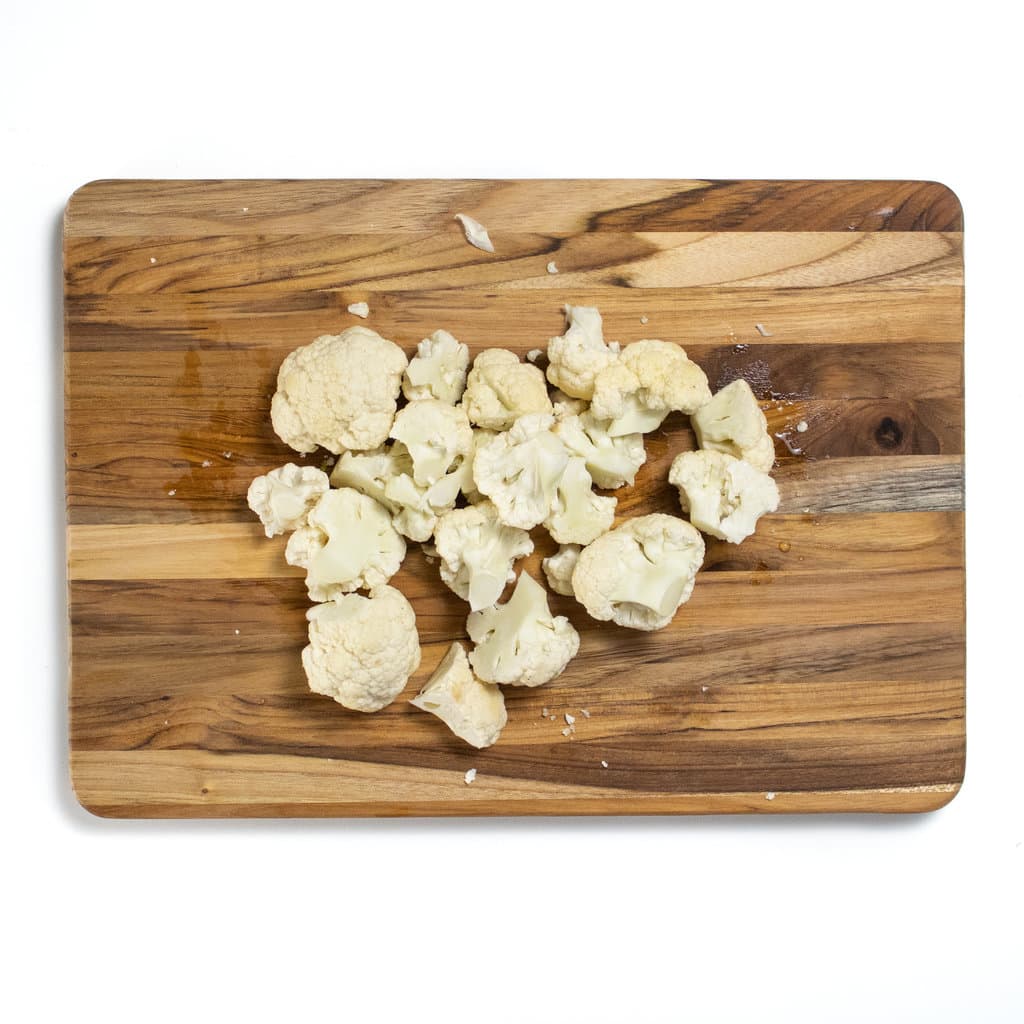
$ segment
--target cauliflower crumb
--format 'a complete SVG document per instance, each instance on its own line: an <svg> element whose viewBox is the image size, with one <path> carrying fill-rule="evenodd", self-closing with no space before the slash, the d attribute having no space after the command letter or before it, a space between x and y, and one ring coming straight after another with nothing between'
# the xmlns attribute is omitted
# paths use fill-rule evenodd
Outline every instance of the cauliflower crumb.
<svg viewBox="0 0 1024 1024"><path fill-rule="evenodd" d="M580 713L582 714L584 718L588 719L592 716L588 709L581 709Z"/></svg>
<svg viewBox="0 0 1024 1024"><path fill-rule="evenodd" d="M534 363L544 354L542 349L532 349L527 353L526 358L529 362Z"/></svg>
<svg viewBox="0 0 1024 1024"><path fill-rule="evenodd" d="M709 692L710 687L707 685L702 685L701 688L701 693L705 693Z"/></svg>
<svg viewBox="0 0 1024 1024"><path fill-rule="evenodd" d="M649 318L645 315L644 315L639 318L640 325L645 325L649 322Z"/></svg>
<svg viewBox="0 0 1024 1024"><path fill-rule="evenodd" d="M370 311L368 304L364 301L360 302L354 303L347 305L347 311L351 314L364 319L368 317Z"/></svg>
<svg viewBox="0 0 1024 1024"><path fill-rule="evenodd" d="M208 468L213 465L212 460L206 459L201 464L202 468Z"/></svg>
<svg viewBox="0 0 1024 1024"><path fill-rule="evenodd" d="M770 801L775 799L777 793L769 791L765 793L765 798Z"/></svg>
<svg viewBox="0 0 1024 1024"><path fill-rule="evenodd" d="M235 635L240 635L240 631L239 629L235 629L234 632Z"/></svg>
<svg viewBox="0 0 1024 1024"><path fill-rule="evenodd" d="M573 726L568 726L561 731L564 737L570 737L575 731Z"/></svg>
<svg viewBox="0 0 1024 1024"><path fill-rule="evenodd" d="M152 264L156 264L157 260L155 257L150 257L150 263Z"/></svg>
<svg viewBox="0 0 1024 1024"><path fill-rule="evenodd" d="M477 769L473 768L465 772L464 781L466 785L472 784L475 780L477 775Z"/></svg>
<svg viewBox="0 0 1024 1024"><path fill-rule="evenodd" d="M609 766L607 761L603 760L600 762L603 769L604 767L606 770Z"/></svg>
<svg viewBox="0 0 1024 1024"><path fill-rule="evenodd" d="M176 492L176 489L172 489L167 492L167 495L171 497L175 496Z"/></svg>
<svg viewBox="0 0 1024 1024"><path fill-rule="evenodd" d="M575 716L569 713L565 713L564 718L567 725L571 726L576 722Z"/></svg>
<svg viewBox="0 0 1024 1024"><path fill-rule="evenodd" d="M475 219L465 214L458 213L453 217L460 222L463 228L466 240L475 247L489 253L494 253L494 246L485 227Z"/></svg>
<svg viewBox="0 0 1024 1024"><path fill-rule="evenodd" d="M223 453L222 451L222 456L226 459L231 459L233 456L233 452L229 451L224 451Z"/></svg>
<svg viewBox="0 0 1024 1024"><path fill-rule="evenodd" d="M541 715L541 717L546 718L548 717L549 713L549 709L545 707L546 708L542 708Z"/></svg>
<svg viewBox="0 0 1024 1024"><path fill-rule="evenodd" d="M800 420L796 425L796 431L802 433L808 431L808 423L804 420Z"/></svg>
<svg viewBox="0 0 1024 1024"><path fill-rule="evenodd" d="M554 261L549 261L546 268L548 274L558 274L558 269Z"/></svg>
<svg viewBox="0 0 1024 1024"><path fill-rule="evenodd" d="M771 337L772 333L767 330L762 323L758 323L754 325L761 337Z"/></svg>

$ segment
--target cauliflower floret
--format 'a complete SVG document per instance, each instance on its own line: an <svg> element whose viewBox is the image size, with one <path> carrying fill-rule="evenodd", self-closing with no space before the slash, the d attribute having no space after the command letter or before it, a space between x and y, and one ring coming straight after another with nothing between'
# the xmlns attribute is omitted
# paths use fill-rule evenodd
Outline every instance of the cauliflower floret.
<svg viewBox="0 0 1024 1024"><path fill-rule="evenodd" d="M355 594L346 595L331 603L316 605L307 612L310 643L302 650L302 661L311 691L331 697L348 709L364 712L378 711L393 701L419 666L421 654L413 609L402 593L387 585L373 591L369 597Z"/></svg>
<svg viewBox="0 0 1024 1024"><path fill-rule="evenodd" d="M365 452L344 452L331 472L330 481L335 488L353 488L374 499L394 514L399 510L399 506L387 498L386 492L388 484L396 476L412 473L412 462L403 444L383 446Z"/></svg>
<svg viewBox="0 0 1024 1024"><path fill-rule="evenodd" d="M460 400L466 385L467 368L469 363L469 348L444 330L439 330L419 343L416 354L409 363L405 373L402 388L405 397L411 401L433 398L454 405Z"/></svg>
<svg viewBox="0 0 1024 1024"><path fill-rule="evenodd" d="M705 547L701 534L691 525L678 517L657 513L632 519L594 541L580 553L571 581L575 597L593 618L602 621L612 620L618 625L648 631L660 629L669 624L678 608L691 596L697 572L703 562Z"/></svg>
<svg viewBox="0 0 1024 1024"><path fill-rule="evenodd" d="M556 494L551 513L544 521L544 525L554 540L560 544L588 544L610 529L613 521L617 502L615 498L596 495L592 489L592 479L586 468L584 458L572 457L568 462L556 485Z"/></svg>
<svg viewBox="0 0 1024 1024"><path fill-rule="evenodd" d="M508 430L520 416L534 413L552 413L552 406L547 391L543 372L533 365L521 362L514 353L503 349L488 349L477 356L469 373L463 403L470 420L475 425L495 430Z"/></svg>
<svg viewBox="0 0 1024 1024"><path fill-rule="evenodd" d="M401 348L364 326L353 326L340 334L320 336L309 345L296 349L285 358L278 373L277 390L270 406L274 430L284 442L299 452L309 453L321 445L337 455L346 449L365 450L377 447L388 437L396 411L396 402L407 361Z"/></svg>
<svg viewBox="0 0 1024 1024"><path fill-rule="evenodd" d="M597 418L610 421L608 432L612 437L638 432L644 433L655 429L672 410L691 414L709 401L711 396L706 376L698 366L687 358L685 350L676 344L657 340L642 340L627 345L622 351L620 360L606 367L596 376L591 409Z"/></svg>
<svg viewBox="0 0 1024 1024"><path fill-rule="evenodd" d="M410 403L397 413L390 436L404 444L412 460L414 481L421 486L434 485L451 470L456 459L470 457L473 449L472 429L464 409L436 399L425 399Z"/></svg>
<svg viewBox="0 0 1024 1024"><path fill-rule="evenodd" d="M554 433L561 438L569 452L584 459L587 470L598 487L612 489L628 484L632 486L638 469L647 461L642 433L629 433L614 437L608 433L609 423L598 419L588 410L576 415L563 416L554 426Z"/></svg>
<svg viewBox="0 0 1024 1024"><path fill-rule="evenodd" d="M542 560L542 567L551 589L555 592L564 596L574 597L571 578L581 551L581 547L575 544L561 545L556 553Z"/></svg>
<svg viewBox="0 0 1024 1024"><path fill-rule="evenodd" d="M305 524L309 510L329 488L329 482L325 473L315 467L309 466L299 467L291 462L253 480L248 489L247 500L250 509L258 515L268 537L294 530Z"/></svg>
<svg viewBox="0 0 1024 1024"><path fill-rule="evenodd" d="M571 306L567 304L565 310L569 326L563 335L549 340L547 378L553 385L569 396L590 400L594 391L594 380L599 372L618 358L615 352L606 345L603 339L602 320L599 311L592 307Z"/></svg>
<svg viewBox="0 0 1024 1024"><path fill-rule="evenodd" d="M774 463L775 455L774 444L768 430L767 420L746 380L739 378L716 393L708 403L692 415L691 422L700 448L722 452L744 460L763 472L768 472Z"/></svg>
<svg viewBox="0 0 1024 1024"><path fill-rule="evenodd" d="M536 686L546 683L560 674L579 649L579 635L565 616L552 617L544 588L523 571L511 597L506 604L471 613L467 620L467 631L476 646L468 659L479 678L490 682L513 685Z"/></svg>
<svg viewBox="0 0 1024 1024"><path fill-rule="evenodd" d="M581 399L573 398L556 389L550 396L552 402L554 417L558 420L581 414L588 410L588 403Z"/></svg>
<svg viewBox="0 0 1024 1024"><path fill-rule="evenodd" d="M493 605L498 601L506 584L515 580L514 561L532 553L534 545L527 531L502 524L491 501L484 501L474 506L449 511L439 519L434 534L436 549L441 560L440 575L445 584L462 599L468 601L473 611Z"/></svg>
<svg viewBox="0 0 1024 1024"><path fill-rule="evenodd" d="M477 504L488 499L477 489L473 476L473 464L477 454L499 435L498 432L481 428L473 429L474 447L472 457L463 463L463 468L467 478L461 486L462 493L470 504Z"/></svg>
<svg viewBox="0 0 1024 1024"><path fill-rule="evenodd" d="M498 686L481 681L473 673L462 644L455 642L419 694L409 702L414 706L433 714L443 721L454 734L472 746L480 749L493 745L498 739L508 719L503 695Z"/></svg>
<svg viewBox="0 0 1024 1024"><path fill-rule="evenodd" d="M757 521L762 514L775 511L779 503L779 492L774 480L745 461L718 451L701 450L682 453L674 460L669 473L669 482L678 488L681 507L684 513L688 513L693 524L706 533L732 543L739 543L755 531Z"/></svg>
<svg viewBox="0 0 1024 1024"><path fill-rule="evenodd" d="M293 533L286 547L286 562L307 569L306 585L313 601L330 601L343 594L363 588L370 589L383 585L397 572L406 553L406 543L393 526L388 511L371 498L349 487L326 492L309 513L307 524Z"/></svg>
<svg viewBox="0 0 1024 1024"><path fill-rule="evenodd" d="M493 501L502 522L523 529L530 529L542 522L552 509L558 483L569 457L561 440L550 431L555 419L550 415L533 414L521 417L508 432L500 434L474 454L473 476L477 489Z"/></svg>

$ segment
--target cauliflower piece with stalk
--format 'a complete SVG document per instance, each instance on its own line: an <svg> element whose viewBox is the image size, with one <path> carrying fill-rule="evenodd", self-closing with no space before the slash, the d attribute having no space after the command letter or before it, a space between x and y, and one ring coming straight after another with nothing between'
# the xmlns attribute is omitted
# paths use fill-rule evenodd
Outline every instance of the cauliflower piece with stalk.
<svg viewBox="0 0 1024 1024"><path fill-rule="evenodd" d="M582 549L580 545L575 544L561 545L556 553L542 560L542 568L548 581L550 589L561 595L571 597L575 596L572 586L572 575Z"/></svg>
<svg viewBox="0 0 1024 1024"><path fill-rule="evenodd" d="M306 583L310 598L315 601L330 601L343 594L360 589L370 589L383 585L397 572L406 553L406 543L393 526L387 510L371 498L350 487L326 492L309 513L306 525L295 531L287 543L285 555L288 564L307 569Z"/></svg>
<svg viewBox="0 0 1024 1024"><path fill-rule="evenodd" d="M717 392L710 401L691 416L691 422L700 448L721 452L744 460L762 472L767 472L773 467L775 456L774 443L768 430L767 420L746 380L739 378Z"/></svg>
<svg viewBox="0 0 1024 1024"><path fill-rule="evenodd" d="M671 411L692 414L709 401L711 396L706 376L699 366L688 359L685 350L676 344L657 340L641 340L627 345L622 351L619 361L611 364L601 371L595 379L591 410L597 418L611 421L607 432L613 437L636 432L645 433L657 428Z"/></svg>
<svg viewBox="0 0 1024 1024"><path fill-rule="evenodd" d="M533 414L521 417L508 432L500 434L474 455L473 476L477 489L493 501L502 523L528 530L541 523L553 508L558 483L569 457L562 442L551 430L554 420L552 415Z"/></svg>
<svg viewBox="0 0 1024 1024"><path fill-rule="evenodd" d="M468 658L476 674L485 681L509 685L538 686L548 682L560 674L579 649L579 635L565 616L552 617L549 609L546 592L528 573L522 572L511 598L505 604L471 613L467 620L467 631L476 646Z"/></svg>
<svg viewBox="0 0 1024 1024"><path fill-rule="evenodd" d="M568 327L564 334L549 340L547 378L551 384L569 396L589 400L593 395L595 378L600 371L618 359L617 353L606 345L603 338L602 319L597 308L565 305Z"/></svg>
<svg viewBox="0 0 1024 1024"><path fill-rule="evenodd" d="M752 534L761 515L776 510L779 503L779 492L774 480L745 461L718 451L699 450L681 453L673 462L668 477L670 483L679 489L680 505L695 526L710 535L736 544Z"/></svg>
<svg viewBox="0 0 1024 1024"><path fill-rule="evenodd" d="M471 457L473 449L473 432L464 409L436 399L425 399L411 402L397 413L391 432L391 437L404 444L412 461L413 480L420 486L434 485L451 470L456 460Z"/></svg>
<svg viewBox="0 0 1024 1024"><path fill-rule="evenodd" d="M470 421L477 426L495 430L508 430L520 416L535 413L552 413L552 406L547 391L543 372L533 365L521 362L514 353L503 349L488 349L477 356L469 373L463 402Z"/></svg>
<svg viewBox="0 0 1024 1024"><path fill-rule="evenodd" d="M627 484L632 485L639 469L647 460L642 433L628 433L613 437L609 433L609 423L596 418L588 409L577 415L565 416L556 422L553 431L561 439L570 453L583 458L595 485L602 488L615 489Z"/></svg>
<svg viewBox="0 0 1024 1024"><path fill-rule="evenodd" d="M453 405L457 403L465 390L470 349L445 330L438 330L418 344L417 353L408 364L402 384L403 393L408 400L414 401L432 398Z"/></svg>
<svg viewBox="0 0 1024 1024"><path fill-rule="evenodd" d="M484 501L474 506L449 511L440 518L434 532L435 547L441 560L440 575L446 585L461 598L468 601L473 611L494 605L499 599L506 584L515 580L514 561L532 553L534 545L526 530L508 526L499 520L497 510L490 501Z"/></svg>
<svg viewBox="0 0 1024 1024"><path fill-rule="evenodd" d="M329 488L329 482L325 473L313 466L300 466L289 463L254 479L248 488L247 501L249 508L258 515L268 538L276 535L294 530L304 525L309 511Z"/></svg>
<svg viewBox="0 0 1024 1024"><path fill-rule="evenodd" d="M331 697L347 709L363 712L376 712L394 701L420 664L421 654L413 609L402 593L388 585L373 590L369 597L352 593L327 604L317 604L308 611L309 643L302 651L302 662L311 692Z"/></svg>
<svg viewBox="0 0 1024 1024"><path fill-rule="evenodd" d="M586 468L584 458L572 457L568 462L557 484L552 510L544 521L544 525L554 540L560 544L588 544L610 529L613 521L617 502L614 497L605 497L595 494L592 489L592 479Z"/></svg>
<svg viewBox="0 0 1024 1024"><path fill-rule="evenodd" d="M397 407L396 402L407 360L401 348L364 326L352 326L339 335L324 335L290 353L281 364L271 405L271 417L274 430L285 443L299 452L310 453L320 445L336 455L347 449L365 450L377 447L388 438Z"/></svg>
<svg viewBox="0 0 1024 1024"><path fill-rule="evenodd" d="M703 539L697 529L677 516L655 513L630 520L599 538L580 552L571 580L574 595L592 617L600 621L611 620L621 626L648 631L660 629L669 624L678 609L691 595L697 572L703 561L705 550Z"/></svg>
<svg viewBox="0 0 1024 1024"><path fill-rule="evenodd" d="M508 719L503 695L498 686L478 679L473 673L462 644L455 642L419 694L409 702L414 706L435 715L458 737L478 750L495 744Z"/></svg>

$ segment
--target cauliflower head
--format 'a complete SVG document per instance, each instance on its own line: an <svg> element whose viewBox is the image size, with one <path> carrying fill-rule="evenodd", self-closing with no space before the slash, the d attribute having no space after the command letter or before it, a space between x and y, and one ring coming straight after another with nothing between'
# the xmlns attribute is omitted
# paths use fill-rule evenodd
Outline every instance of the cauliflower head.
<svg viewBox="0 0 1024 1024"><path fill-rule="evenodd" d="M414 401L432 398L453 405L457 403L465 390L469 355L469 347L458 341L448 331L438 330L418 344L416 354L409 363L403 379L402 390L407 400Z"/></svg>
<svg viewBox="0 0 1024 1024"><path fill-rule="evenodd" d="M572 586L572 575L582 549L578 544L561 545L556 553L542 560L542 568L548 581L550 589L561 595L571 597L575 596Z"/></svg>
<svg viewBox="0 0 1024 1024"><path fill-rule="evenodd" d="M555 419L550 415L534 414L521 417L508 432L499 434L483 448L474 451L473 476L477 489L492 500L503 523L529 530L542 522L552 509L560 477L568 462L569 456L562 442L551 430Z"/></svg>
<svg viewBox="0 0 1024 1024"><path fill-rule="evenodd" d="M387 510L371 498L350 487L327 491L309 513L307 523L293 533L286 547L286 562L307 569L306 585L313 601L331 601L346 593L360 589L370 589L383 585L397 572L406 553L406 543L393 526Z"/></svg>
<svg viewBox="0 0 1024 1024"><path fill-rule="evenodd" d="M557 677L579 650L579 635L565 616L552 617L544 588L523 571L511 597L506 604L471 613L467 621L467 631L476 646L468 658L476 674L486 681L510 685L539 686Z"/></svg>
<svg viewBox="0 0 1024 1024"><path fill-rule="evenodd" d="M470 421L477 426L500 431L509 429L520 416L536 413L552 413L552 407L542 370L528 363L522 363L514 353L503 349L488 349L477 356L469 373L463 402Z"/></svg>
<svg viewBox="0 0 1024 1024"><path fill-rule="evenodd" d="M705 552L703 539L697 529L678 517L657 513L632 519L599 538L580 552L571 580L574 595L592 617L601 621L610 620L621 626L648 631L660 629L669 624L680 606L689 599Z"/></svg>
<svg viewBox="0 0 1024 1024"><path fill-rule="evenodd" d="M633 485L638 469L647 461L642 432L628 433L612 437L609 432L609 422L597 419L590 410L574 415L568 415L558 419L553 429L572 455L582 457L596 486L613 490L626 484Z"/></svg>
<svg viewBox="0 0 1024 1024"><path fill-rule="evenodd" d="M767 420L746 380L739 378L717 392L710 401L691 416L691 422L700 448L722 452L744 460L762 472L768 472L774 463L775 456L774 443L768 430Z"/></svg>
<svg viewBox="0 0 1024 1024"><path fill-rule="evenodd" d="M413 479L418 485L429 486L436 483L452 469L457 459L471 458L474 444L472 428L463 408L435 399L412 401L397 413L391 432L391 437L404 444L412 461Z"/></svg>
<svg viewBox="0 0 1024 1024"><path fill-rule="evenodd" d="M299 467L291 462L254 479L248 488L247 501L250 509L258 515L268 538L276 535L294 530L304 525L309 511L329 488L329 482L325 473L315 467L309 466Z"/></svg>
<svg viewBox="0 0 1024 1024"><path fill-rule="evenodd" d="M396 403L407 361L401 348L364 326L354 326L337 335L324 335L290 353L279 368L276 392L271 403L271 417L274 430L285 443L299 452L308 453L321 446L336 454L348 449L367 450L381 445L387 439L395 415Z"/></svg>
<svg viewBox="0 0 1024 1024"><path fill-rule="evenodd" d="M588 544L610 529L613 521L617 502L614 497L605 497L595 494L592 489L592 479L586 468L583 457L570 458L557 483L552 509L543 524L558 544Z"/></svg>
<svg viewBox="0 0 1024 1024"><path fill-rule="evenodd" d="M374 590L369 597L352 593L330 603L316 605L308 611L309 645L302 650L302 662L311 691L330 697L345 707L355 711L375 712L393 702L420 664L421 653L413 609L402 593L388 585Z"/></svg>
<svg viewBox="0 0 1024 1024"><path fill-rule="evenodd" d="M717 451L701 450L681 453L673 462L669 474L669 482L678 488L682 510L689 515L692 523L706 533L734 544L753 534L760 515L777 510L779 502L779 492L774 480L745 461Z"/></svg>
<svg viewBox="0 0 1024 1024"><path fill-rule="evenodd" d="M571 306L567 304L565 308L568 326L564 334L549 340L547 378L554 386L569 396L581 399L590 399L594 391L594 381L598 373L617 359L617 354L604 343L600 312L594 307Z"/></svg>
<svg viewBox="0 0 1024 1024"><path fill-rule="evenodd" d="M445 584L463 600L467 600L474 611L497 604L506 584L515 580L514 561L530 554L534 546L528 532L501 523L495 506L489 501L484 501L474 506L450 511L441 516L434 532L435 547L440 560L440 575Z"/></svg>
<svg viewBox="0 0 1024 1024"><path fill-rule="evenodd" d="M495 744L508 719L503 695L498 686L478 679L473 673L462 644L454 642L445 657L419 694L409 702L414 706L437 716L458 737L478 750Z"/></svg>
<svg viewBox="0 0 1024 1024"><path fill-rule="evenodd" d="M644 433L655 429L672 410L691 414L708 402L711 396L706 376L699 366L688 359L684 349L673 343L650 339L631 343L623 349L619 360L602 370L596 377L591 409L597 418L611 421L607 432L613 437L636 432Z"/></svg>

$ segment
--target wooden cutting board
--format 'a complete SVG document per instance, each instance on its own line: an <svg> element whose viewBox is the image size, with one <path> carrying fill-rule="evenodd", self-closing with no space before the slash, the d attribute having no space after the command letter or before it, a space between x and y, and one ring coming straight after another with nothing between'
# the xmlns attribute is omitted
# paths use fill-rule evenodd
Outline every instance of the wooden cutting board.
<svg viewBox="0 0 1024 1024"><path fill-rule="evenodd" d="M628 181L99 181L73 194L65 216L66 434L71 667L70 762L78 800L95 813L115 816L462 815L930 810L956 794L964 768L963 292L960 203L943 185L921 182ZM370 326L407 349L441 326L471 346L533 350L563 329L562 303L598 305L610 339L663 338L683 344L716 388L743 375L763 401L777 445L781 505L741 547L712 541L692 599L666 630L651 635L591 621L571 599L552 597L554 612L569 615L582 635L581 653L561 678L535 691L507 689L509 723L497 747L477 753L407 703L463 630L467 610L414 545L396 581L416 607L423 665L399 701L377 715L358 715L308 691L300 663L307 603L301 573L283 564L284 538L266 540L244 501L251 478L296 457L272 433L268 412L278 364L289 350L356 322L345 306L367 300ZM647 438L648 461L633 490L620 493L620 516L679 509L665 478L672 457L694 441L682 416ZM467 246L453 213L468 212L490 228L495 256ZM529 571L554 547L539 529Z"/></svg>

